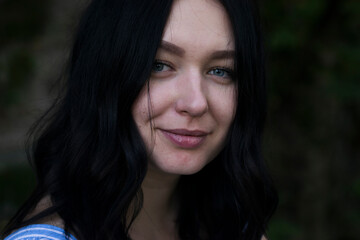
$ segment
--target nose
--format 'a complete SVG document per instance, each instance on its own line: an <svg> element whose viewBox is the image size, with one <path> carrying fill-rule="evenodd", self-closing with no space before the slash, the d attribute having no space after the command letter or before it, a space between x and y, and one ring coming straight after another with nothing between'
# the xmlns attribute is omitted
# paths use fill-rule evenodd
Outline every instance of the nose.
<svg viewBox="0 0 360 240"><path fill-rule="evenodd" d="M208 100L206 94L206 90L202 83L202 78L201 74L194 74L189 73L184 75L179 81L177 86L177 90L178 96L176 100L175 107L176 111L181 114L186 114L192 117L199 117L208 111Z"/></svg>

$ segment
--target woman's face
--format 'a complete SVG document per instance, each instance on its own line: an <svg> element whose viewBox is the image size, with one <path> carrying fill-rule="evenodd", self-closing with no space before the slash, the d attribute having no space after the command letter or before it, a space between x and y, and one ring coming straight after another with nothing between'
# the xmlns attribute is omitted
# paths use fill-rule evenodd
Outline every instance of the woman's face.
<svg viewBox="0 0 360 240"><path fill-rule="evenodd" d="M231 27L225 10L219 2L206 0L176 0L174 4L166 26L162 42L158 50L149 83L149 92L145 86L133 106L132 114L149 153L150 157L149 168L172 174L192 174L198 172L218 154L223 147L226 136L234 117L236 101L235 84L232 78L234 43Z"/></svg>

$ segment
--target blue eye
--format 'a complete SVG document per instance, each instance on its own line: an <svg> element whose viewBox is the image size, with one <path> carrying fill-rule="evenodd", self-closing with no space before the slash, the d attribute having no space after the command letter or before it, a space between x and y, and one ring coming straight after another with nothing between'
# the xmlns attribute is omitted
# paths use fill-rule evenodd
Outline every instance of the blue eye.
<svg viewBox="0 0 360 240"><path fill-rule="evenodd" d="M209 74L210 74L220 77L227 78L231 78L233 74L233 71L229 69L225 68L215 68L211 70L210 69Z"/></svg>
<svg viewBox="0 0 360 240"><path fill-rule="evenodd" d="M157 61L155 61L152 67L152 71L155 72L160 72L169 70L170 68L167 64Z"/></svg>

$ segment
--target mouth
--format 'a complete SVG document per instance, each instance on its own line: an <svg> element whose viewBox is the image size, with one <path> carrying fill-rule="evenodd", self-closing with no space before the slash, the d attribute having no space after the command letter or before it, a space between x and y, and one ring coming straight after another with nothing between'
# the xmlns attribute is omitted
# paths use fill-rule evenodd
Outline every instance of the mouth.
<svg viewBox="0 0 360 240"><path fill-rule="evenodd" d="M189 148L187 149L195 148L201 145L204 141L208 134L209 133L199 130L175 129L173 129L167 130L161 129L160 130L165 137L172 143L177 146L181 148Z"/></svg>

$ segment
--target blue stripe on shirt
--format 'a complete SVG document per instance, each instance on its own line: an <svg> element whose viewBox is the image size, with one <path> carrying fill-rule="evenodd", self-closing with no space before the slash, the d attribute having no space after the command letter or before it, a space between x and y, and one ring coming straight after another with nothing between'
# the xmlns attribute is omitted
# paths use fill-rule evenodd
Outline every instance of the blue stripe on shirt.
<svg viewBox="0 0 360 240"><path fill-rule="evenodd" d="M64 229L51 225L45 224L35 224L27 226L26 226L17 230L5 238L4 240L66 240L66 235ZM70 233L69 235L69 240L77 240Z"/></svg>

